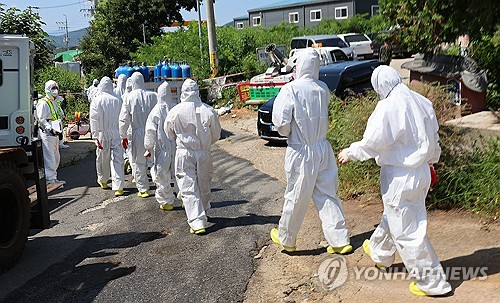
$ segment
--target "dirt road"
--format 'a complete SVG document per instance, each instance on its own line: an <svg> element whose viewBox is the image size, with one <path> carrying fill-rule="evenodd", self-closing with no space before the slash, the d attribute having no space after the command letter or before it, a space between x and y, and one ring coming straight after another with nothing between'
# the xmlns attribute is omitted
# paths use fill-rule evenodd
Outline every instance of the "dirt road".
<svg viewBox="0 0 500 303"><path fill-rule="evenodd" d="M404 267L398 257L391 273L384 275L378 271L361 247L363 240L369 237L380 220L382 211L382 205L379 196L344 201L344 208L354 252L340 259L336 259L326 252L326 245L317 213L312 203L309 208L297 240L297 252L289 254L282 253L278 246L269 240L256 257L257 268L248 285L245 297L247 302L426 302L430 302L436 299L415 296L408 291L409 280L406 275L401 273ZM472 214L459 211L431 211L428 217L428 235L448 275L454 291L451 296L440 298L438 302L500 302L500 230L498 225L485 226ZM285 147L270 145L256 136L256 112L245 110L238 110L221 118L223 129L232 135L217 144L229 153L248 160L258 169L266 174L283 182L283 193L285 186L283 166ZM328 277L322 269L333 261L343 265L338 268L347 270L345 283L333 288L338 281L333 279L342 275ZM283 200L270 202L282 206Z"/></svg>

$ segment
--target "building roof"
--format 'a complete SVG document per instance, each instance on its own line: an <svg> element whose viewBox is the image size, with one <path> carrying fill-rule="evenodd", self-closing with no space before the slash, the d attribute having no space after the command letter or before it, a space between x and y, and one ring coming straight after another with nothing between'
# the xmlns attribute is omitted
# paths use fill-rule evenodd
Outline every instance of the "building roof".
<svg viewBox="0 0 500 303"><path fill-rule="evenodd" d="M263 6L248 10L248 12L263 11L261 10L277 9L282 8L309 3L317 2L319 1L309 0L289 0L287 1L282 1Z"/></svg>
<svg viewBox="0 0 500 303"><path fill-rule="evenodd" d="M54 55L54 61L62 62L73 61L73 58L77 55L82 53L84 51L78 50L66 50L68 51L61 52Z"/></svg>
<svg viewBox="0 0 500 303"><path fill-rule="evenodd" d="M241 20L247 20L249 19L248 15L245 15L241 16L233 18L234 21Z"/></svg>

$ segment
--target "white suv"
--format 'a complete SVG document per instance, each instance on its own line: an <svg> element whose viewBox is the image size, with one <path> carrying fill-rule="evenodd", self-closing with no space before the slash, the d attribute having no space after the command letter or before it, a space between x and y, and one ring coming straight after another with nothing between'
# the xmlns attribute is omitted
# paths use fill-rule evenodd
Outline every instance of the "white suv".
<svg viewBox="0 0 500 303"><path fill-rule="evenodd" d="M355 50L358 59L372 59L374 51L374 44L370 38L367 35L358 33L350 33L346 34L338 34L337 36L349 45Z"/></svg>

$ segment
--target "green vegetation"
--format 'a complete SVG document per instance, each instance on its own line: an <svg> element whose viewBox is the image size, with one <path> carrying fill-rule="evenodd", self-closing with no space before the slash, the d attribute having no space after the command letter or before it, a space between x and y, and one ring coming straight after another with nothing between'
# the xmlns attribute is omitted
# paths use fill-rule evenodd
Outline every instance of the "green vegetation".
<svg viewBox="0 0 500 303"><path fill-rule="evenodd" d="M79 74L53 66L50 66L35 72L34 89L40 94L45 95L44 86L46 81L53 80L59 84L60 93L66 100L65 104L63 104L63 110L65 111L68 121L71 121L75 112L89 112L89 104L83 94L84 79L80 78Z"/></svg>
<svg viewBox="0 0 500 303"><path fill-rule="evenodd" d="M376 106L377 100L376 93L372 91L371 93L350 98L344 101L334 96L329 109L331 123L327 135L327 139L331 144L336 155L339 153L342 148L347 148L353 142L361 140L365 129L368 118ZM377 194L379 190L379 183L378 179L380 170L373 159L365 162L353 162L346 165L339 165L340 195L344 198L352 198L360 195L373 194Z"/></svg>
<svg viewBox="0 0 500 303"><path fill-rule="evenodd" d="M487 105L495 109L500 109L500 66L499 62L500 54L500 24L497 19L500 14L500 0L472 0L468 1L458 0L380 0L382 15L388 20L390 24L399 26L396 38L410 49L422 52L440 52L442 43L455 43L459 35L468 34L470 38L470 56L478 62L480 68L487 71L489 83L487 101Z"/></svg>
<svg viewBox="0 0 500 303"><path fill-rule="evenodd" d="M184 9L189 10L196 6L196 2L191 0L164 1L160 0L109 0L100 1L90 25L89 32L80 44L79 48L85 52L79 56L86 74L93 72L95 78L112 75L118 64L124 60L128 60L130 52L135 52L142 43L151 43L153 38L162 35L161 26L168 25L177 20L183 20L179 10Z"/></svg>

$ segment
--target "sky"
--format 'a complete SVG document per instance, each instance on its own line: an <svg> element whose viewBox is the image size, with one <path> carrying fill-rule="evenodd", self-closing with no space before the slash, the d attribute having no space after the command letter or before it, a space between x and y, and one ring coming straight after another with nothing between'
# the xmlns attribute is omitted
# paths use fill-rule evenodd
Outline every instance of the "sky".
<svg viewBox="0 0 500 303"><path fill-rule="evenodd" d="M0 3L6 4L5 8L13 6L23 10L30 6L39 8L35 10L39 13L42 19L47 24L42 27L48 34L55 35L63 35L65 30L64 25L67 17L69 31L77 30L88 26L90 18L87 11L91 6L92 2L87 0L0 0ZM216 24L220 26L225 24L236 17L247 15L247 10L278 2L281 0L215 0L214 4ZM191 11L182 11L183 18L186 20L198 20L198 13L193 10ZM206 21L206 8L204 3L201 8L202 15L202 19Z"/></svg>

